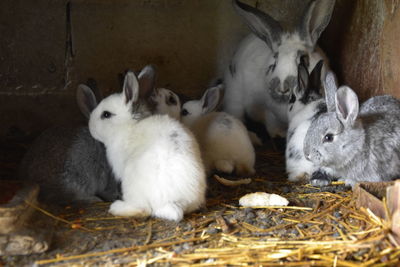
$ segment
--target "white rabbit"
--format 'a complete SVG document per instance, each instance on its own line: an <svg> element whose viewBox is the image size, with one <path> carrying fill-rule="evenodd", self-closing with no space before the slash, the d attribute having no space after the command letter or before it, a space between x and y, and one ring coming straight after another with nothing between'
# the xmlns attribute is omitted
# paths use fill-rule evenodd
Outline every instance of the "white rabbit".
<svg viewBox="0 0 400 267"><path fill-rule="evenodd" d="M220 85L208 89L200 100L189 101L183 104L181 115L182 122L192 130L199 142L202 152L204 162L208 173L215 169L222 172L231 173L235 170L238 175L251 175L255 173L254 167L255 161L255 152L248 133L242 122L230 115L224 112L213 112L217 107L223 94L223 87Z"/></svg>
<svg viewBox="0 0 400 267"><path fill-rule="evenodd" d="M322 60L317 63L310 75L309 74L305 63L302 59L298 67L298 86L293 91L289 102L288 111L289 124L285 157L286 157L286 173L287 171L289 181L309 180L311 176L318 168L311 162L306 159L303 152L304 139L311 122L322 112L326 111L326 104L321 94L319 93L322 87L320 75L323 62Z"/></svg>
<svg viewBox="0 0 400 267"><path fill-rule="evenodd" d="M255 152L249 141L252 142L250 134L241 122L232 116L224 112L213 112L217 107L221 98L222 92L222 84L221 85L208 89L201 100L191 101L185 103L182 112L179 97L173 91L163 88L158 88L152 98L155 103L155 110L160 114L167 114L176 118L176 114L181 113L181 119L183 123L191 129L198 138L207 170L209 174L214 169L228 173L232 173L234 169L241 175L253 174L254 170Z"/></svg>
<svg viewBox="0 0 400 267"><path fill-rule="evenodd" d="M224 110L243 121L246 115L251 119L265 124L268 134L272 137L285 137L288 124L287 109L290 95L297 84L297 67L301 56L307 57L311 67L315 65L319 60L324 59L325 63L322 75L328 66L326 57L320 48L316 44L319 37L329 23L335 2L334 0L316 0L309 1L298 27L292 32L285 32L278 21L261 11L239 1L234 0L233 4L235 9L242 17L253 32L241 42L234 56L225 72L223 80L226 86L226 90L223 105Z"/></svg>
<svg viewBox="0 0 400 267"><path fill-rule="evenodd" d="M166 115L143 116L141 102L139 98L139 88L141 97L154 89L154 69L150 66L146 66L138 76L140 84L133 72L128 72L124 78L123 92L111 95L103 100L90 115L89 128L92 136L105 144L107 156L116 178L121 181L122 193L122 200L114 201L110 207L109 212L118 216L133 216L138 217L150 215L161 218L178 221L182 219L184 214L198 209L205 203L206 177L198 145L193 135L182 124Z"/></svg>

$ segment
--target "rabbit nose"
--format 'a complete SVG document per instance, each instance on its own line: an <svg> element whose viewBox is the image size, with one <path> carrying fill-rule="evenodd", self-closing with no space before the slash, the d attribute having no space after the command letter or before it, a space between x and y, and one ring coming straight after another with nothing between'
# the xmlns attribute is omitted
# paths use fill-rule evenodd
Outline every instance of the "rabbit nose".
<svg viewBox="0 0 400 267"><path fill-rule="evenodd" d="M288 93L286 92L292 91L293 88L296 87L297 83L297 78L294 76L288 76L285 80L283 84L283 93Z"/></svg>

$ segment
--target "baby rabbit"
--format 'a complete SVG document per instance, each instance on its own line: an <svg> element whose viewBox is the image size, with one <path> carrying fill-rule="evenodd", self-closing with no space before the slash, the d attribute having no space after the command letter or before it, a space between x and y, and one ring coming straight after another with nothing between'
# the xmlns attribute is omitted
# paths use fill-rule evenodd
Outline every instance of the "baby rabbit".
<svg viewBox="0 0 400 267"><path fill-rule="evenodd" d="M286 149L285 153L286 161L286 173L287 171L289 181L293 181L308 180L314 171L317 169L314 164L306 159L303 152L304 138L311 123L322 111L326 111L326 107L325 102L320 93L321 87L321 71L323 63L322 60L318 62L310 74L309 73L305 62L302 59L298 66L298 86L294 89L289 102L288 111L289 124Z"/></svg>
<svg viewBox="0 0 400 267"><path fill-rule="evenodd" d="M179 96L170 90L165 88L158 88L156 89L155 89L153 95L152 93L151 99L155 104L155 113L158 114L166 114L175 119L179 121L181 116L180 114L181 112L181 104Z"/></svg>
<svg viewBox="0 0 400 267"><path fill-rule="evenodd" d="M119 183L115 180L106 158L104 145L92 138L87 127L72 128L64 127L54 127L48 129L41 134L34 142L23 158L19 167L19 178L37 183L40 187L39 200L50 203L59 204L89 202L102 200L107 201L114 201L120 197ZM94 93L90 88L85 85L80 85L77 90L77 101L81 110L86 117L89 117L91 111L97 104L96 98Z"/></svg>
<svg viewBox="0 0 400 267"><path fill-rule="evenodd" d="M307 159L311 161L316 165L322 167L327 167L332 171L332 175L345 182L345 184L353 187L358 182L366 181L373 182L389 180L400 177L400 102L391 96L379 96L371 98L362 105L360 110L357 96L348 86L342 86L337 90L335 83L326 83L326 95L327 112L322 114L311 123L306 135L304 145L304 153ZM330 183L330 178L323 175L316 175L311 181L312 185L322 186Z"/></svg>
<svg viewBox="0 0 400 267"><path fill-rule="evenodd" d="M104 99L93 111L90 116L89 125L90 132L94 138L105 144L107 156L116 178L121 181L122 191L122 200L115 201L110 207L109 212L118 216L133 216L138 217L151 215L160 218L177 221L183 219L183 214L197 209L205 203L206 177L198 145L193 135L182 124L166 115L155 115L148 117L142 112L142 105L139 96L147 95L153 90L155 71L151 66L146 66L138 76L140 83L133 72L128 72L125 76L122 93L113 94Z"/></svg>
<svg viewBox="0 0 400 267"><path fill-rule="evenodd" d="M214 112L222 98L224 88L220 85L208 89L200 100L187 101L182 107L181 118L183 123L191 129L196 136L202 150L203 159L208 173L215 169L222 172L231 173L235 170L237 174L242 176L254 174L255 152L248 133L242 122L231 115L224 112Z"/></svg>

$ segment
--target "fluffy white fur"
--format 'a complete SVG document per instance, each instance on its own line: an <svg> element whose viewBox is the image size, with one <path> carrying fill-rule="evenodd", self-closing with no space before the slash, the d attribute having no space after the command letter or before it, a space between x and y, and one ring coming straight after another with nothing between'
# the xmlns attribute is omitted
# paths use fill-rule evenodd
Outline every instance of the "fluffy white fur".
<svg viewBox="0 0 400 267"><path fill-rule="evenodd" d="M226 88L223 105L225 111L233 115L243 121L246 113L251 119L265 124L266 129L270 136L274 137L278 136L285 137L288 123L287 112L287 103L281 103L274 100L266 93L268 82L274 77L278 77L282 81L289 76L297 76L297 63L296 59L298 51L310 51L306 43L300 39L299 34L286 34L282 36L282 44L279 48L278 52L280 56L276 64L275 71L270 75L266 75L267 69L274 61L274 55L268 46L260 39L254 35L250 35L242 41L232 60L235 65L236 73L232 76L229 69L227 69L224 78ZM319 60L323 58L327 61L326 57L320 48L316 46L315 50L309 52L310 62L310 66L314 66Z"/></svg>
<svg viewBox="0 0 400 267"><path fill-rule="evenodd" d="M204 114L202 100L193 100L185 103L182 108L187 113L180 117L182 122L192 130L199 142L206 169L209 175L215 169L222 172L231 173L235 170L240 175L249 175L254 173L255 155L254 149L246 129L242 122L230 115L224 112L213 112ZM162 111L165 114L176 114L178 109L180 114L181 107L177 105L165 105L165 97L157 97L156 105L158 111ZM171 91L166 89L157 89L158 93L164 95L175 94ZM214 99L217 103L219 99Z"/></svg>
<svg viewBox="0 0 400 267"><path fill-rule="evenodd" d="M246 128L241 121L229 114L224 112L211 112L217 108L222 94L222 87L218 86L208 89L200 100L194 100L186 102L182 107L182 122L190 128L196 136L202 150L203 159L208 173L215 169L222 172L231 173L235 170L238 175L250 175L255 173L254 167L255 161L255 151Z"/></svg>
<svg viewBox="0 0 400 267"><path fill-rule="evenodd" d="M208 173L210 173L215 169L222 172L231 173L234 171L239 175L243 176L247 175L251 175L255 173L254 167L255 161L255 152L246 128L239 120L224 112L212 112L199 117L189 126L197 138L202 149L202 153L205 166ZM186 103L183 107L187 108Z"/></svg>
<svg viewBox="0 0 400 267"><path fill-rule="evenodd" d="M318 106L325 101L321 99L313 102L307 105L304 105L298 101L294 103L292 111L288 112L288 115L291 119L289 124L288 133L293 133L290 138L288 138L285 152L286 158L286 172L287 172L289 181L309 180L313 172L317 170L317 167L310 161L306 159L303 152L304 140L311 123L311 119L315 114ZM289 153L294 153L294 151L301 152L289 158Z"/></svg>
<svg viewBox="0 0 400 267"><path fill-rule="evenodd" d="M107 157L115 175L121 182L123 195L122 200L115 201L110 207L109 212L117 216L146 216L150 215L165 219L178 221L182 219L184 213L190 212L202 206L205 201L206 179L198 145L193 135L177 121L165 115L156 115L141 119L137 119L131 110L132 102L126 103L126 95L122 93L112 95L104 99L91 114L89 125L90 132L94 138L104 143L106 147ZM110 118L102 118L103 111L107 111L113 114ZM133 87L138 88L137 81L134 81Z"/></svg>

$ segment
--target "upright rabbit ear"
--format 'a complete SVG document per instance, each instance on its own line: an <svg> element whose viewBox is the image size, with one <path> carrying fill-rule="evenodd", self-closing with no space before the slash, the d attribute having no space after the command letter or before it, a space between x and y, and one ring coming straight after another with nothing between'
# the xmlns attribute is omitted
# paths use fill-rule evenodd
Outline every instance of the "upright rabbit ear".
<svg viewBox="0 0 400 267"><path fill-rule="evenodd" d="M238 14L244 18L245 22L252 31L261 39L266 42L268 46L272 51L276 51L279 45L281 40L282 28L280 24L270 16L259 10L241 2L237 0L233 0L233 5Z"/></svg>
<svg viewBox="0 0 400 267"><path fill-rule="evenodd" d="M138 100L139 94L139 84L137 79L135 75L132 71L128 71L125 76L123 85L123 89L125 100L125 104L127 104L130 102L135 102Z"/></svg>
<svg viewBox="0 0 400 267"><path fill-rule="evenodd" d="M321 82L321 73L323 64L323 60L320 60L314 67L310 75L310 80L309 78L310 85L309 87L311 91L313 91L316 93L320 94Z"/></svg>
<svg viewBox="0 0 400 267"><path fill-rule="evenodd" d="M91 111L97 106L97 102L96 97L93 91L87 86L83 84L80 84L77 89L76 96L77 102L80 109L84 116L89 119Z"/></svg>
<svg viewBox="0 0 400 267"><path fill-rule="evenodd" d="M326 75L324 83L325 94L325 98L328 112L334 112L335 110L335 97L337 89L337 86L335 76L333 73L334 72L329 71Z"/></svg>
<svg viewBox="0 0 400 267"><path fill-rule="evenodd" d="M295 90L294 92L297 98L301 97L306 91L308 87L309 81L309 75L307 67L305 64L306 63L302 60L301 60L298 66L298 86Z"/></svg>
<svg viewBox="0 0 400 267"><path fill-rule="evenodd" d="M336 97L336 112L338 119L342 122L344 126L352 126L357 118L359 110L359 104L357 96L353 90L346 86L342 86L337 90Z"/></svg>
<svg viewBox="0 0 400 267"><path fill-rule="evenodd" d="M218 85L218 86L207 89L200 101L201 101L202 109L202 114L206 114L208 113L216 110L221 102L223 97L223 87L222 85Z"/></svg>
<svg viewBox="0 0 400 267"><path fill-rule="evenodd" d="M155 67L152 65L146 65L142 70L138 76L140 92L140 98L148 99L147 98L151 95L155 88L156 72Z"/></svg>
<svg viewBox="0 0 400 267"><path fill-rule="evenodd" d="M302 18L300 29L299 29L301 37L311 46L315 46L321 34L325 29L329 23L332 14L334 9L335 0L311 0L307 6L305 10L304 14Z"/></svg>

